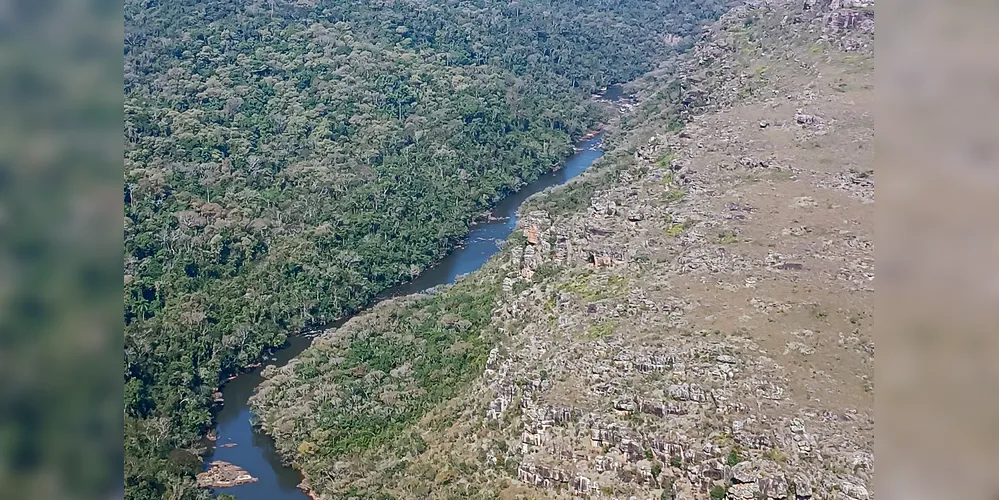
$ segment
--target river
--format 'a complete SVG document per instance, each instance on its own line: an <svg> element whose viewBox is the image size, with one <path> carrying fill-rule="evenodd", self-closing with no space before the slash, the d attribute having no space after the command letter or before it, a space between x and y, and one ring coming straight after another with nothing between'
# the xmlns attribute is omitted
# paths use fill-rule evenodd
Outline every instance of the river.
<svg viewBox="0 0 999 500"><path fill-rule="evenodd" d="M308 500L308 496L296 487L302 479L298 471L283 464L270 437L256 430L251 423L253 415L246 403L262 380L260 367L236 377L222 387L225 404L217 414L216 442L208 462L219 460L232 463L243 468L259 481L215 491L232 495L241 500ZM457 277L477 270L494 255L516 226L517 210L528 197L551 187L560 185L579 175L604 154L601 147L602 133L576 143L577 152L567 159L561 169L544 175L498 203L492 211L492 218L473 226L464 243L433 267L426 270L413 281L396 287L380 295L379 299L402 296L419 292L438 285L453 283ZM305 336L290 337L289 344L263 360L263 366L271 364L282 366L300 353L311 344L312 338ZM603 94L606 99L617 101L621 94L620 88L612 87ZM345 319L329 326L339 327Z"/></svg>

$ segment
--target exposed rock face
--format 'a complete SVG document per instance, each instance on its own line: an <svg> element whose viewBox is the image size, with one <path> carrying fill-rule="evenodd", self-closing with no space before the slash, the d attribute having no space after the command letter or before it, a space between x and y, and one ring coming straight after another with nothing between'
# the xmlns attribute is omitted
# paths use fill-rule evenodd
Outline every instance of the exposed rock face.
<svg viewBox="0 0 999 500"><path fill-rule="evenodd" d="M258 481L258 478L252 476L245 470L240 467L225 461L214 461L209 464L209 469L197 475L197 483L199 487L221 488L225 488Z"/></svg>
<svg viewBox="0 0 999 500"><path fill-rule="evenodd" d="M733 486L744 486L741 491L749 491L769 499L780 499L787 498L789 486L784 473L775 462L763 460L740 462L732 468L732 479Z"/></svg>
<svg viewBox="0 0 999 500"><path fill-rule="evenodd" d="M796 474L792 483L795 496L799 499L804 499L811 498L813 494L810 481L808 477L802 474Z"/></svg>
<svg viewBox="0 0 999 500"><path fill-rule="evenodd" d="M762 334L802 307L827 328L826 312L817 310L789 285L804 280L833 294L872 293L870 235L863 219L852 230L815 228L833 222L816 213L848 204L861 215L865 204L873 204L873 173L811 170L812 165L776 149L754 149L746 134L787 134L803 142L827 139L846 123L835 108L816 104L819 93L780 89L763 96L768 115L724 117L726 108L742 100L726 87L711 90L698 65L725 58L735 50L731 41L715 39L697 49L698 62L683 73L697 89L687 95L687 107L719 114L698 116L679 134L655 137L637 147L633 155L640 168L621 172L618 183L594 195L586 213L554 218L544 213L530 213L529 242L510 262L515 269L536 268L540 261L564 270L559 276L531 284L520 296L501 305L497 317L512 320L531 318L504 347L507 355L492 354L483 380L492 390L486 418L499 423L520 414L520 447L516 455L519 481L556 497L561 490L584 496L609 489L642 498L657 494L668 476L673 494L700 500L717 484L727 484L727 498L803 499L844 494L853 498L868 498L867 454L873 441L871 408L855 413L856 420L841 420L830 407L811 404L802 394L818 391L794 382L784 362L811 360L835 349L807 327ZM844 37L868 29L851 23L848 11L870 10L870 3L819 1L781 21L817 27L826 38L838 36L824 27L838 24ZM786 185L786 192L776 196L746 188L745 179L764 179L769 186ZM866 339L854 332L853 362L862 367L870 359ZM772 7L771 3L728 15L733 25ZM749 245L784 240L795 243L755 253ZM713 330L720 316L731 317L729 335ZM551 250L531 242L537 228L537 241L558 241ZM663 203L673 189L683 194L680 201ZM690 331L690 337L668 333Z"/></svg>
<svg viewBox="0 0 999 500"><path fill-rule="evenodd" d="M536 245L539 243L538 236L538 228L535 226L529 226L524 230L525 236L527 239L528 244L532 245Z"/></svg>

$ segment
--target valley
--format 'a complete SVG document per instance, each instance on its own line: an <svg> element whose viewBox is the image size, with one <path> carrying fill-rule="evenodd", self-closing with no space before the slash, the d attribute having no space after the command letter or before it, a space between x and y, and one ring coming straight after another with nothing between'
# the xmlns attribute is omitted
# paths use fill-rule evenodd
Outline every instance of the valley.
<svg viewBox="0 0 999 500"><path fill-rule="evenodd" d="M125 498L177 498L471 498L870 499L873 495L873 3L869 0L708 2L391 2L387 3L178 1L126 2L125 72ZM254 479L238 486L200 489L195 479L213 460L232 463Z"/></svg>

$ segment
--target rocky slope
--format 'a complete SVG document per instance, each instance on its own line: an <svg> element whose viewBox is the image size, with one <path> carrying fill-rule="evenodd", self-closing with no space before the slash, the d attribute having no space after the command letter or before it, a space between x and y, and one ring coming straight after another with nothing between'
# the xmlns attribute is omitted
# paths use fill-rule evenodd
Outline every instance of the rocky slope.
<svg viewBox="0 0 999 500"><path fill-rule="evenodd" d="M633 85L639 96L602 167L563 189L532 199L519 229L497 260L442 297L408 299L382 305L321 340L303 356L337 367L346 339L368 338L376 330L397 331L403 318L458 324L464 312L448 316L440 301L491 282L492 318L479 337L464 336L448 348L461 354L490 346L478 375L443 403L420 407L420 417L367 446L324 455L323 405L337 404L340 379L329 378L322 392L297 362L272 372L253 404L290 459L303 465L315 491L326 499L381 494L401 498L566 498L583 496L617 498L871 498L873 489L873 2L859 0L753 1L728 13L706 33L690 57L671 62ZM365 417L409 401L428 401L412 383L411 362L400 358L392 370L366 382ZM423 313L420 301L436 302Z"/></svg>

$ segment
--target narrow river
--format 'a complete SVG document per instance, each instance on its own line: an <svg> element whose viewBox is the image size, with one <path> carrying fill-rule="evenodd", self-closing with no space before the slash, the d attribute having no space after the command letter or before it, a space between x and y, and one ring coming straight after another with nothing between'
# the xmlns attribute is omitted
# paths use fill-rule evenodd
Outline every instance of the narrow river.
<svg viewBox="0 0 999 500"><path fill-rule="evenodd" d="M232 463L245 469L260 481L215 491L232 495L241 500L308 500L308 496L296 487L302 479L297 470L282 464L270 437L255 430L251 423L253 415L246 403L262 380L260 367L239 376L223 386L224 406L217 414L216 442L208 462L219 460ZM492 213L494 219L474 226L462 246L456 249L435 266L427 270L411 282L394 288L380 295L381 299L411 294L439 285L453 283L458 276L475 271L499 250L499 243L505 240L515 228L517 210L528 197L550 187L561 185L582 173L603 154L601 146L602 133L577 143L577 152L567 159L561 170L549 173L498 203ZM310 345L311 337L296 336L289 339L289 344L263 361L264 366L271 364L282 366ZM606 98L616 101L620 95L620 88L612 87L605 94ZM343 320L329 327L338 327Z"/></svg>

